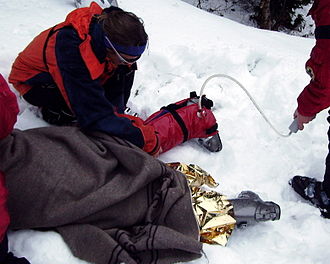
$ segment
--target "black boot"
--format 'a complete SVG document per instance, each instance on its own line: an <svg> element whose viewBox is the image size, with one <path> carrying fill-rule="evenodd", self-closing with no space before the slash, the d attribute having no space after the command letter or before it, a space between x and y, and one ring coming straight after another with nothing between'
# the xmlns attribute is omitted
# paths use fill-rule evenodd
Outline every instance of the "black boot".
<svg viewBox="0 0 330 264"><path fill-rule="evenodd" d="M317 179L301 176L294 176L289 183L292 187L301 197L310 202L316 207L320 209L321 213L321 215L325 217L326 218L330 218L330 199L327 195L323 189L322 182L315 180Z"/></svg>
<svg viewBox="0 0 330 264"><path fill-rule="evenodd" d="M55 110L56 109L51 109L46 107L42 107L41 110L42 116L44 120L50 124L60 126L76 126L77 124L77 120L75 116L69 111L67 111L59 109Z"/></svg>
<svg viewBox="0 0 330 264"><path fill-rule="evenodd" d="M267 201L263 201L257 194L251 191L244 191L239 194L238 198L228 200L233 204L234 216L238 227L240 227L256 223L261 222L272 220L272 221L280 219L280 212L281 214L280 207L276 203Z"/></svg>

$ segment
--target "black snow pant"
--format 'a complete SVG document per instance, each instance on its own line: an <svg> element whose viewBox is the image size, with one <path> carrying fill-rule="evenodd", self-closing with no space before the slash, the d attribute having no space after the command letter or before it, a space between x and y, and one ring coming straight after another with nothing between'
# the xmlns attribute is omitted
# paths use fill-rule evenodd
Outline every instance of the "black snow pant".
<svg viewBox="0 0 330 264"><path fill-rule="evenodd" d="M27 93L23 95L23 98L29 103L35 106L40 106L43 119L47 122L54 125L69 125L77 120L75 116L67 105L59 89L55 83L45 83L45 84L33 86Z"/></svg>
<svg viewBox="0 0 330 264"><path fill-rule="evenodd" d="M329 143L328 144L328 150L329 150L328 154L326 158L326 166L323 183L323 187L328 197L330 197L330 127L329 125L328 135L328 139ZM327 120L330 124L330 116L327 119ZM329 115L330 115L330 111L329 110Z"/></svg>

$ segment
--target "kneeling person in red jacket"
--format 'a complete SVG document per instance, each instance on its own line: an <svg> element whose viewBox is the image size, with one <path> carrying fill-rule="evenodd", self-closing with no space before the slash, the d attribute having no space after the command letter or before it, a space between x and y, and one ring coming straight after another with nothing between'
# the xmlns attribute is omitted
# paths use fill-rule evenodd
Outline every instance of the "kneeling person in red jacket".
<svg viewBox="0 0 330 264"><path fill-rule="evenodd" d="M157 137L152 126L143 125L142 120L123 114L130 96L138 61L147 46L148 38L142 20L132 13L113 6L103 9L94 2L89 7L76 9L69 13L65 21L39 34L32 41L19 55L14 63L8 80L26 101L40 108L44 120L51 124L58 125L66 125L77 124L86 131L100 131L127 140L153 156L159 149Z"/></svg>
<svg viewBox="0 0 330 264"><path fill-rule="evenodd" d="M8 241L6 233L10 222L10 220L6 205L7 197L7 191L5 185L5 179L4 175L0 170L0 264L30 264L25 258L16 258L13 254L8 252ZM6 137L12 130L15 123L16 123L18 111L18 107L15 94L10 91L8 85L0 73L0 140Z"/></svg>

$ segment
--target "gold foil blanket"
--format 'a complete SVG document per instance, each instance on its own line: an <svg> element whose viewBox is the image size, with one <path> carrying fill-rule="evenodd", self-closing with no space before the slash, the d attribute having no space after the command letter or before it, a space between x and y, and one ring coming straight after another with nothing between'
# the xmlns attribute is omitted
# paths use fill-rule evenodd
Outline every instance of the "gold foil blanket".
<svg viewBox="0 0 330 264"><path fill-rule="evenodd" d="M217 192L202 187L205 185L211 188L217 187L218 185L210 174L205 171L198 166L193 164L188 165L183 163L176 162L174 163L166 163L171 167L183 173L186 177L191 190L192 198L192 203L196 218L200 228L200 236L201 242L212 244L218 244L224 246L226 245L232 232L235 227L236 221L233 216L233 206L227 199L227 197Z"/></svg>

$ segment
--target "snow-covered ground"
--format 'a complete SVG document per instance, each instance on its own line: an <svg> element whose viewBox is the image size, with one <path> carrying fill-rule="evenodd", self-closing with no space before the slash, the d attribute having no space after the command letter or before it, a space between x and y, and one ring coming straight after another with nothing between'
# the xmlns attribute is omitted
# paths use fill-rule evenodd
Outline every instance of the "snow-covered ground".
<svg viewBox="0 0 330 264"><path fill-rule="evenodd" d="M243 190L255 191L265 200L272 200L282 207L281 221L263 223L234 232L227 247L205 245L204 250L210 263L243 264L249 263L260 264L271 263L312 264L329 264L330 221L319 217L319 211L301 200L291 189L287 181L296 174L312 176L321 180L324 172L324 160L327 153L327 124L325 111L302 131L287 138L279 137L262 118L246 95L234 82L221 78L210 81L204 93L215 102L215 113L224 147L220 153L209 153L193 142L187 142L160 156L163 161L178 161L197 164L210 173L220 184L217 190L232 198ZM304 70L304 64L314 43L312 39L299 38L275 32L259 30L207 13L179 0L118 0L119 5L126 10L134 12L143 19L150 38L149 49L141 58L130 102L131 109L145 117L163 106L187 97L190 91L199 91L206 78L217 73L228 74L243 84L278 130L286 135L296 106L296 98L309 80ZM8 78L12 62L20 51L41 31L63 20L68 12L74 9L73 0L54 1L50 0L8 1L0 0L0 72ZM53 232L40 232L29 230L23 230L10 233L10 248L18 255L24 255L34 264L81 264L86 262L74 258L59 235ZM21 112L16 127L22 129L46 125L24 102L20 101ZM192 263L207 263L206 257Z"/></svg>

